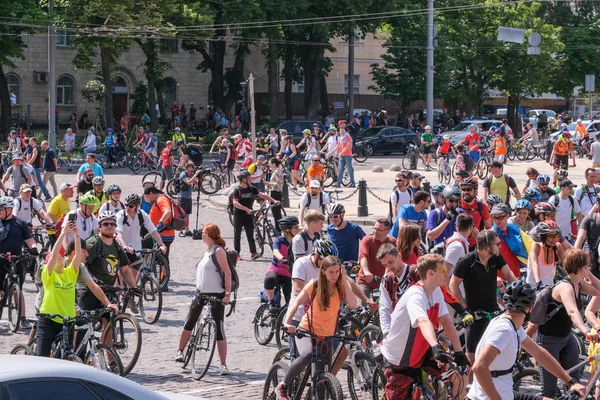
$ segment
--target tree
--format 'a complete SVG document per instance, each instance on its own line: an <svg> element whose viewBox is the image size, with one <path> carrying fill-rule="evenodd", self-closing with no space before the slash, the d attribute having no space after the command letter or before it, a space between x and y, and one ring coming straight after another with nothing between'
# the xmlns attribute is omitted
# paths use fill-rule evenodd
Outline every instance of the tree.
<svg viewBox="0 0 600 400"><path fill-rule="evenodd" d="M37 1L33 0L2 0L0 3L0 15L5 16L10 16L11 21L11 25L5 24L0 25L0 135L6 137L10 130L10 124L12 113L8 84L3 66L16 67L11 59L26 59L23 50L26 46L21 38L21 34L37 32L39 28L25 26L20 24L27 22L25 25L32 25L32 21L39 23L43 23L48 20L47 14L42 11Z"/></svg>

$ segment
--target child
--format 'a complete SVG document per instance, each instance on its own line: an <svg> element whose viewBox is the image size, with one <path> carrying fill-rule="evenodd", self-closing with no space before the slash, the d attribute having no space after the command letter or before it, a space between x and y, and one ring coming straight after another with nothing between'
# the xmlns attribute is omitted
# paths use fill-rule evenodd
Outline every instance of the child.
<svg viewBox="0 0 600 400"><path fill-rule="evenodd" d="M494 160L505 164L506 159L507 147L507 143L505 138L501 136L501 132L499 128L495 128L494 131L494 135L495 137L492 145L487 152L494 150Z"/></svg>
<svg viewBox="0 0 600 400"><path fill-rule="evenodd" d="M450 137L447 134L442 136L442 143L437 147L436 153L438 157L438 162L441 166L443 161L448 159L449 154L450 150L456 155L456 152L450 141Z"/></svg>
<svg viewBox="0 0 600 400"><path fill-rule="evenodd" d="M473 176L473 171L474 163L471 157L467 153L466 155L465 149L463 145L456 146L456 170L464 170L469 174L469 178Z"/></svg>

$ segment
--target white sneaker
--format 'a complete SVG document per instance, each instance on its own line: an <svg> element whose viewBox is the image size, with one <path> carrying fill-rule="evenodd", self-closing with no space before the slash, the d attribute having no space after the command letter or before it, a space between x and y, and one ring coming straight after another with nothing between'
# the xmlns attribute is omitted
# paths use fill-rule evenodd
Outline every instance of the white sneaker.
<svg viewBox="0 0 600 400"><path fill-rule="evenodd" d="M184 360L184 355L182 350L177 350L175 360L177 362L183 362Z"/></svg>
<svg viewBox="0 0 600 400"><path fill-rule="evenodd" d="M227 366L224 364L223 363L220 367L219 375L220 374L222 376L229 375L229 372Z"/></svg>

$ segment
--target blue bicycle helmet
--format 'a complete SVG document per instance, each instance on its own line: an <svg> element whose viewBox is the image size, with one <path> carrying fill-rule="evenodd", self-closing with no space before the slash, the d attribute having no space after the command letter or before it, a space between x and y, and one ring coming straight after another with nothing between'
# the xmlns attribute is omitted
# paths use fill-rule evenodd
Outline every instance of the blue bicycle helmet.
<svg viewBox="0 0 600 400"><path fill-rule="evenodd" d="M550 180L551 179L549 175L545 174L540 174L536 179L538 183L549 184Z"/></svg>
<svg viewBox="0 0 600 400"><path fill-rule="evenodd" d="M327 239L322 239L315 241L314 246L314 252L319 258L323 259L327 257L332 255L338 257L338 250L334 243Z"/></svg>
<svg viewBox="0 0 600 400"><path fill-rule="evenodd" d="M445 185L439 184L435 184L431 189L431 194L435 196L441 194L443 191L445 187Z"/></svg>
<svg viewBox="0 0 600 400"><path fill-rule="evenodd" d="M538 190L531 188L527 189L526 189L523 195L523 198L530 201L540 201L542 200L540 192Z"/></svg>
<svg viewBox="0 0 600 400"><path fill-rule="evenodd" d="M519 199L515 204L514 208L515 210L526 209L530 211L532 210L532 207L531 202L525 199Z"/></svg>

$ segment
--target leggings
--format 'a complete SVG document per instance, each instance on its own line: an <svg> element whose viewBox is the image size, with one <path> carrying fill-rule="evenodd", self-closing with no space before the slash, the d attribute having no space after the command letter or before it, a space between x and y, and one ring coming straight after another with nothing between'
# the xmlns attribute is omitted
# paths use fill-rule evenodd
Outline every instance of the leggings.
<svg viewBox="0 0 600 400"><path fill-rule="evenodd" d="M251 253L256 253L256 245L254 239L254 223L253 216L246 213L246 212L239 210L234 210L234 248L237 253L240 254L241 248L241 235L242 227L246 232L247 240L249 244L249 248Z"/></svg>
<svg viewBox="0 0 600 400"><path fill-rule="evenodd" d="M292 281L290 277L280 275L275 272L271 271L266 273L264 280L264 288L268 290L272 290L276 288L276 286L281 286L282 291L287 305L289 304L291 295L292 285Z"/></svg>
<svg viewBox="0 0 600 400"><path fill-rule="evenodd" d="M281 205L274 205L271 209L274 220L274 226L277 231L280 232L279 226L279 222L282 218ZM273 199L281 201L282 199L282 193L279 191L272 190L270 194Z"/></svg>
<svg viewBox="0 0 600 400"><path fill-rule="evenodd" d="M185 321L184 329L192 332L202 312L203 308L207 301L201 297L199 292L196 293L196 298L192 300L188 314ZM216 332L217 336L216 340L219 341L226 340L224 325L225 305L221 303L216 303L211 309L211 314L216 324ZM224 297L224 293L216 294L211 294L205 293L204 295L222 298Z"/></svg>
<svg viewBox="0 0 600 400"><path fill-rule="evenodd" d="M544 335L538 332L535 338L536 343L549 352L560 364L566 371L576 365L579 361L579 350L575 339L571 333L566 337L557 337ZM549 372L540 366L539 368L542 385L542 396L552 398L556 395L555 391L557 386L557 378ZM579 382L579 368L569 374Z"/></svg>
<svg viewBox="0 0 600 400"><path fill-rule="evenodd" d="M334 349L331 339L325 339L325 341L321 343L313 343L313 339L305 335L302 339L296 339L296 346L298 347L299 357L292 362L285 376L284 381L289 386L295 378L300 375L303 370L310 364L313 350L313 345L318 346L317 353L326 360L328 366L330 366ZM323 371L325 366L321 363L316 363L317 371Z"/></svg>

